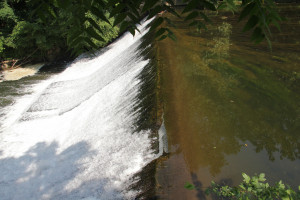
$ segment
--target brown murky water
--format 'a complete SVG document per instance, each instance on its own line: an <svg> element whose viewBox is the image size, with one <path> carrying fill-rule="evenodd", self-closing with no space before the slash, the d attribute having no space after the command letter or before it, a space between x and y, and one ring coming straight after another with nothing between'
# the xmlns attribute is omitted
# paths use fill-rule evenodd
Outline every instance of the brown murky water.
<svg viewBox="0 0 300 200"><path fill-rule="evenodd" d="M286 5L281 7L283 14L288 18L282 25L282 33L274 30L273 41L273 51L271 52L266 43L255 45L251 43L249 35L241 33L243 23L237 24L237 17L229 14L225 17L214 16L214 24L210 26L208 31L198 32L180 20L173 18L176 28L172 29L178 38L176 42L169 40L164 40L158 43L158 59L160 64L162 76L162 90L164 105L164 121L168 138L169 157L161 160L157 172L157 178L159 185L157 192L158 199L206 199L204 192L205 188L209 186L211 181L232 185L236 185L242 180L241 173L244 172L251 176L257 173L265 173L268 181L272 183L281 180L285 183L295 188L300 184L300 57L300 4L293 4L292 8ZM194 183L196 190L191 191L184 188L186 182Z"/></svg>

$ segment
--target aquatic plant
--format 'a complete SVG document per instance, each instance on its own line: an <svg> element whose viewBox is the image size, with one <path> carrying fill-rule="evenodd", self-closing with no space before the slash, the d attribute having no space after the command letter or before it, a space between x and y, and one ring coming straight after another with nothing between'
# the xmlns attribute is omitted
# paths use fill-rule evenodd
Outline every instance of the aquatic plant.
<svg viewBox="0 0 300 200"><path fill-rule="evenodd" d="M268 183L264 182L266 181L265 174L263 173L251 177L244 173L243 174L243 182L239 186L235 187L231 187L227 185L220 185L212 181L211 186L205 190L205 194L208 195L212 194L217 196L221 199L251 200L253 199L266 200L271 200L275 199L290 200L295 200L300 199L300 185L297 192L294 190L280 181L276 183L272 186ZM191 184L186 184L185 188L189 189L193 189L196 187Z"/></svg>

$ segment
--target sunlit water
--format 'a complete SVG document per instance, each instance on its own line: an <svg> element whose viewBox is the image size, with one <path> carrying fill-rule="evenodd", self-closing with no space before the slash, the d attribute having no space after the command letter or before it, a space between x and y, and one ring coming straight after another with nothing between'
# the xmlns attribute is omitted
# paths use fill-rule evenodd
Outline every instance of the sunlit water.
<svg viewBox="0 0 300 200"><path fill-rule="evenodd" d="M146 130L137 131L135 122L140 115L140 111L137 107L141 81L139 75L150 62L142 56L139 50L142 36L146 33L145 26L150 22L146 22L140 26L141 34L137 33L134 38L131 34L127 34L92 58L83 56L71 63L63 73L51 76L41 74L13 82L7 81L0 83L1 90L0 159L0 198L4 200L35 199L133 199L141 191L129 190L139 177L133 176L150 162L157 157L152 147L152 143L157 139L150 136L150 131Z"/></svg>
<svg viewBox="0 0 300 200"><path fill-rule="evenodd" d="M249 34L242 33L242 27L244 23L237 23L237 17L227 12L226 17L212 16L214 23L209 27L209 31L198 32L187 23L170 16L174 21L176 28L172 28L178 39L176 42L165 40L158 43L160 68L162 72L162 87L164 103L164 116L170 155L158 166L158 176L160 187L157 192L161 199L206 199L204 192L212 180L218 183L232 185L238 185L242 180L242 171L252 176L256 173L265 173L268 182L272 184L280 180L296 189L300 183L300 83L300 9L299 4L293 4L291 8L285 7L282 12L288 19L282 23L282 30L281 34L273 28L273 49L271 53L267 43L257 45L251 44ZM184 188L186 182L194 184L197 188L192 191Z"/></svg>

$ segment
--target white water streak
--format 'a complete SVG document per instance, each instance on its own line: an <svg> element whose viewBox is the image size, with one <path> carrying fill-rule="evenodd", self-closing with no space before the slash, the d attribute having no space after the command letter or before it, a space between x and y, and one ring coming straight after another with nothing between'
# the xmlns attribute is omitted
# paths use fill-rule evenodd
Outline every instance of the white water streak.
<svg viewBox="0 0 300 200"><path fill-rule="evenodd" d="M132 111L139 88L139 81L136 77L148 62L138 55L138 47L142 34L138 34L134 38L128 33L113 44L101 55L92 59L84 58L78 59L62 74L40 83L33 87L34 93L20 99L9 109L2 124L3 128L0 133L0 195L3 200L17 199L117 199L130 199L134 197L135 191L125 191L132 183L131 177L156 157L151 150L151 140L147 131L138 133L134 133L132 126L137 114ZM143 33L147 32L143 28L150 22L146 22L140 28Z"/></svg>

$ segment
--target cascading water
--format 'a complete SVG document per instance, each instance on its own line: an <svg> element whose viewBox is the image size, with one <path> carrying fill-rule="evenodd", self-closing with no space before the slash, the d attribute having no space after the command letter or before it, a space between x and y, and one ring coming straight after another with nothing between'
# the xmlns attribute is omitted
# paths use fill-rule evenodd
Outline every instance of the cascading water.
<svg viewBox="0 0 300 200"><path fill-rule="evenodd" d="M153 140L149 137L150 131L135 132L134 122L138 115L139 110L133 110L136 104L140 81L137 77L149 61L144 59L140 54L138 48L142 37L147 31L145 27L150 22L145 22L138 28L142 31L133 38L131 34L126 34L116 42L105 49L100 55L93 58L79 58L68 67L63 73L41 82L31 88L34 92L17 100L15 104L10 107L1 110L3 115L0 127L0 195L2 200L17 199L133 199L139 191L132 191L128 190L136 180L132 177L157 156L150 147Z"/></svg>

